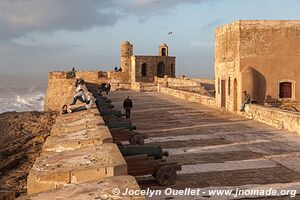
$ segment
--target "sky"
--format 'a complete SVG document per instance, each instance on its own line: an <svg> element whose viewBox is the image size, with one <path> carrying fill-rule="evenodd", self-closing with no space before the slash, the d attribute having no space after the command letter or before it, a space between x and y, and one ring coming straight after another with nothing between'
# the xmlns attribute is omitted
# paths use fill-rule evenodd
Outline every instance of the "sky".
<svg viewBox="0 0 300 200"><path fill-rule="evenodd" d="M238 20L300 20L300 0L179 0L0 0L0 75L12 74L17 75L35 75L46 74L50 71L57 70L66 70L74 67L81 70L110 70L120 65L120 42L127 40L134 44L134 55L158 55L158 45L166 42L169 47L169 54L176 56L176 74L195 77L214 78L214 28ZM172 31L172 35L167 34Z"/></svg>

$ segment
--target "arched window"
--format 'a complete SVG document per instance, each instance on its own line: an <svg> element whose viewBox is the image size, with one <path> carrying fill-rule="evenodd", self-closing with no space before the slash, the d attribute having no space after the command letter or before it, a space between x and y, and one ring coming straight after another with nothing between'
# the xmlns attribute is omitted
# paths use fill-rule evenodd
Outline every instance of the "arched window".
<svg viewBox="0 0 300 200"><path fill-rule="evenodd" d="M166 48L162 48L161 50L161 54L162 56L166 56Z"/></svg>
<svg viewBox="0 0 300 200"><path fill-rule="evenodd" d="M147 65L148 64L144 63L142 65L142 77L146 77L147 75Z"/></svg>
<svg viewBox="0 0 300 200"><path fill-rule="evenodd" d="M279 83L279 98L292 98L292 83L290 82L283 82Z"/></svg>

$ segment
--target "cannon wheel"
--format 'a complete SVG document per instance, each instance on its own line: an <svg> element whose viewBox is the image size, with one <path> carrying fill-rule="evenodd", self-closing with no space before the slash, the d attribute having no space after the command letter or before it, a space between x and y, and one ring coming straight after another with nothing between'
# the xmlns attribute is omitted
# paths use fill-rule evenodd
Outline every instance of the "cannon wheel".
<svg viewBox="0 0 300 200"><path fill-rule="evenodd" d="M176 171L173 166L169 166L163 165L165 166L161 166L157 171L155 175L156 180L159 185L163 186L167 186L174 185L176 183L176 179L177 175Z"/></svg>
<svg viewBox="0 0 300 200"><path fill-rule="evenodd" d="M132 136L129 141L131 143L129 144L136 145L143 145L144 144L144 140L143 136L139 134L136 134Z"/></svg>

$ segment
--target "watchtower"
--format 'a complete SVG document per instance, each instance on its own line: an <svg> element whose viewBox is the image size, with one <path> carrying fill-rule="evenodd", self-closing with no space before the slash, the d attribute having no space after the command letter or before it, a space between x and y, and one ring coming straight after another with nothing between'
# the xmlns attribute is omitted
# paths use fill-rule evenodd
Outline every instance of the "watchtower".
<svg viewBox="0 0 300 200"><path fill-rule="evenodd" d="M121 61L120 65L122 69L122 72L126 72L126 73L130 74L131 64L131 57L133 54L133 45L129 43L131 42L125 41L121 43Z"/></svg>

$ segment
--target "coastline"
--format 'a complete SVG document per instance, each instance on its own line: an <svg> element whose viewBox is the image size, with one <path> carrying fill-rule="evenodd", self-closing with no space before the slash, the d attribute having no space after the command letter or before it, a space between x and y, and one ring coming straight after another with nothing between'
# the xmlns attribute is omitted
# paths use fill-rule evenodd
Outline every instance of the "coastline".
<svg viewBox="0 0 300 200"><path fill-rule="evenodd" d="M26 195L26 180L29 172L35 160L39 155L43 144L50 133L51 128L55 121L56 113L52 112L30 111L24 112L6 112L0 114L0 186L0 190L8 190L16 193L16 196L21 196Z"/></svg>

